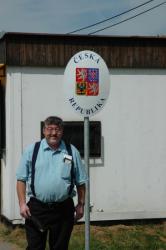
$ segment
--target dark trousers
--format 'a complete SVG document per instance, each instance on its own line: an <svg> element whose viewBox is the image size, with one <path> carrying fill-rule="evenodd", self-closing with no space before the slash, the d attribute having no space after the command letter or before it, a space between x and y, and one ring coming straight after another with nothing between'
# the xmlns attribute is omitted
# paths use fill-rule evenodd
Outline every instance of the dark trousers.
<svg viewBox="0 0 166 250"><path fill-rule="evenodd" d="M45 250L46 246L47 236L49 233L49 244L50 250L67 250L70 238L74 223L74 204L71 198L68 199L63 202L57 203L44 203L32 197L28 203L32 217L30 219L26 219L25 224L26 234L28 245L27 250Z"/></svg>

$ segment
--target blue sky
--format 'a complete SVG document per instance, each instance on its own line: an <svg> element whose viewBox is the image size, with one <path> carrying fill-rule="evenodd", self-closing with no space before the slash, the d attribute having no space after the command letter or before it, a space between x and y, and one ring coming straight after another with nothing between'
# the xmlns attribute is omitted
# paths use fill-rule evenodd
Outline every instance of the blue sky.
<svg viewBox="0 0 166 250"><path fill-rule="evenodd" d="M22 32L43 33L64 34L72 31L104 20L128 10L136 6L147 2L147 0L83 0L38 0L0 0L0 31L11 32ZM127 36L133 35L154 36L156 35L165 36L166 34L166 1L162 0L153 0L147 4L133 11L104 23L93 27L76 33L79 34L88 34L131 17L149 9L161 3L165 2L164 4L144 14L115 26L96 33L96 35L118 35Z"/></svg>

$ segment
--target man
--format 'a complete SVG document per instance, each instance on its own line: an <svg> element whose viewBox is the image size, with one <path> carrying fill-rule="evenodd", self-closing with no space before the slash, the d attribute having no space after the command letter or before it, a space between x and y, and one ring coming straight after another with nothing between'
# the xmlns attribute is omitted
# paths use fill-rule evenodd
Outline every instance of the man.
<svg viewBox="0 0 166 250"><path fill-rule="evenodd" d="M23 154L20 164L17 170L17 191L21 215L25 220L25 226L28 245L27 250L44 250L46 246L47 235L49 232L49 244L50 250L67 250L74 223L74 220L79 220L84 215L85 191L85 185L87 178L78 150L72 145L66 145L64 141L61 139L63 134L63 123L62 118L51 116L44 121L43 133L45 138L41 140L38 151L36 154L36 162L32 164L32 157L34 157L34 152L35 144L28 146ZM72 197L76 194L72 187L72 181L76 186L78 197L78 202L75 208ZM26 204L26 186L30 200ZM71 154L68 152L69 146L71 147Z"/></svg>

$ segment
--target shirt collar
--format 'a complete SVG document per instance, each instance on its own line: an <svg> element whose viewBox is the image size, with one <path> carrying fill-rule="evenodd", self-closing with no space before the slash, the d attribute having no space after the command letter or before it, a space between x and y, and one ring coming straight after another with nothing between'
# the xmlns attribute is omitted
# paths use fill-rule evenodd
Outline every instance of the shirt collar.
<svg viewBox="0 0 166 250"><path fill-rule="evenodd" d="M41 144L42 142L42 146L44 151L48 150L52 150L52 149L48 144L45 138L43 140L42 138ZM66 149L65 144L63 140L61 140L59 147L55 150L57 151L61 151L66 152Z"/></svg>

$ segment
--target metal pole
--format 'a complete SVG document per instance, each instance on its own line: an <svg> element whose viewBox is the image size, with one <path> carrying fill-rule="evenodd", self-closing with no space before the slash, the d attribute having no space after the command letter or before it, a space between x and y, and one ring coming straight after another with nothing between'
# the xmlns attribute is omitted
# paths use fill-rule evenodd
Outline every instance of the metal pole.
<svg viewBox="0 0 166 250"><path fill-rule="evenodd" d="M84 156L85 164L87 172L88 180L86 184L86 189L85 206L85 250L89 250L90 248L90 189L89 172L89 117L84 117Z"/></svg>

